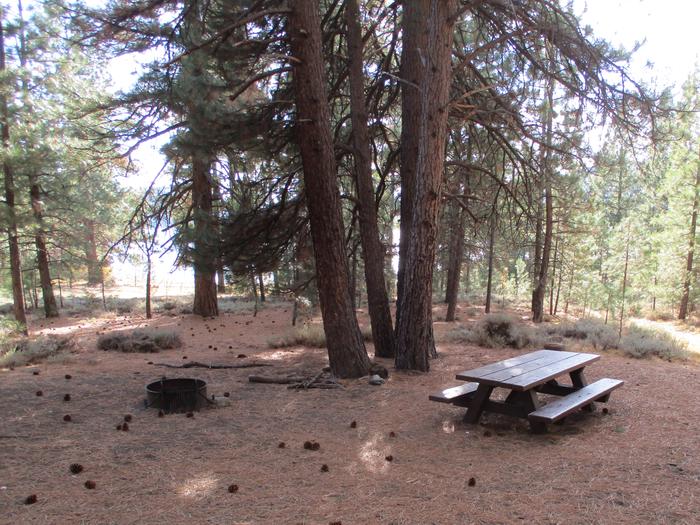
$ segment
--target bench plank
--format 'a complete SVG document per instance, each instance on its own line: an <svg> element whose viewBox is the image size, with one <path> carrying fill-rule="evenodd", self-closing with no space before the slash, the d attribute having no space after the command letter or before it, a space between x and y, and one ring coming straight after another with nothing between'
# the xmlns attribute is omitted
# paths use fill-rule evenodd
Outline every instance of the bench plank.
<svg viewBox="0 0 700 525"><path fill-rule="evenodd" d="M472 398L478 387L478 383L466 383L464 384L447 388L429 395L429 400L438 402L454 404L459 404Z"/></svg>
<svg viewBox="0 0 700 525"><path fill-rule="evenodd" d="M589 404L593 401L600 400L607 397L611 391L623 385L624 381L610 378L603 378L593 383L562 398L556 400L533 412L528 415L528 420L547 423L556 421L575 411L579 408Z"/></svg>

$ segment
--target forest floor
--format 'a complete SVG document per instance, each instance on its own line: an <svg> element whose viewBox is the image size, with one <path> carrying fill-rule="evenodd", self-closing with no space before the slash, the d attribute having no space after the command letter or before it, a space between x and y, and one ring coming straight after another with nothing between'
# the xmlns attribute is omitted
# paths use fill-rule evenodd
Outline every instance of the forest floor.
<svg viewBox="0 0 700 525"><path fill-rule="evenodd" d="M268 339L290 332L291 308L281 304L252 313L226 313L210 321L191 315L159 314L149 322L137 315L34 321L31 333L74 335L77 353L63 363L44 363L0 372L0 524L142 524L152 522L175 524L472 524L535 523L540 524L697 523L700 488L700 366L693 362L672 363L607 354L587 369L589 381L605 376L623 379L626 385L612 394L607 415L600 411L571 417L542 436L530 433L525 423L494 415L475 426L462 424L463 409L428 401L428 393L455 382L455 373L531 350L491 349L440 342L430 374L398 373L387 359L380 361L391 370L385 385L369 386L366 379L344 380L342 389L293 391L282 385L249 383L248 375L316 374L327 362L325 350L297 347L270 349ZM182 414L158 418L156 409L144 409L144 385L161 377L199 377L207 382L209 395L230 392L231 406L203 409L190 418ZM155 354L123 354L96 350L97 333L146 325L176 330L184 341L184 347ZM147 362L181 364L192 360L220 364L263 362L274 366L256 369L167 369ZM454 324L435 322L438 342ZM129 432L115 430L126 413L132 415ZM320 443L320 450L304 450L307 439ZM78 462L85 470L74 476L68 468ZM23 499L36 493L37 503L25 506ZM96 482L94 491L83 487L87 479ZM239 487L236 493L227 492L232 483ZM439 305L434 317L445 314Z"/></svg>

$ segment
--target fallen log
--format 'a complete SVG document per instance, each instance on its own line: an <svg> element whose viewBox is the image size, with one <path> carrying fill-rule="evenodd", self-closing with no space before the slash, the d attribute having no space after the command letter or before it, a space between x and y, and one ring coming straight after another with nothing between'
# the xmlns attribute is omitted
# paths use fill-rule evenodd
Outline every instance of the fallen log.
<svg viewBox="0 0 700 525"><path fill-rule="evenodd" d="M280 377L260 376L252 375L248 377L249 382L255 383L278 384L287 384L300 383L306 379L302 377Z"/></svg>
<svg viewBox="0 0 700 525"><path fill-rule="evenodd" d="M301 390L314 388L321 389L329 389L344 388L343 385L334 381L325 381L321 382L316 382L307 384L306 382L289 385L288 388L289 389Z"/></svg>
<svg viewBox="0 0 700 525"><path fill-rule="evenodd" d="M264 363L244 363L232 365L220 365L208 364L197 362L190 362L183 365L174 365L163 363L155 363L155 366L161 366L171 368L185 369L190 368L226 369L238 369L242 368L265 367L273 366L272 364Z"/></svg>

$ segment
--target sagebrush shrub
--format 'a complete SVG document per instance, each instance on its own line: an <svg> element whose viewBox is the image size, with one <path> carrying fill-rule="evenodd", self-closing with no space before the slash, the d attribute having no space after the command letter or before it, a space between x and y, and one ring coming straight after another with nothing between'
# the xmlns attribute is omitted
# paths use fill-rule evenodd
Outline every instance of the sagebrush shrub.
<svg viewBox="0 0 700 525"><path fill-rule="evenodd" d="M116 351L128 353L135 352L150 353L162 350L176 348L182 346L182 342L178 334L173 331L150 329L138 329L136 330L114 332L100 336L98 340L98 348L107 351Z"/></svg>
<svg viewBox="0 0 700 525"><path fill-rule="evenodd" d="M39 362L43 360L57 357L61 354L70 352L74 346L74 342L70 337L52 336L46 336L31 340L23 339L10 342L6 342L0 350L0 366L5 367L16 367Z"/></svg>
<svg viewBox="0 0 700 525"><path fill-rule="evenodd" d="M539 340L535 331L515 317L511 315L501 313L487 314L480 319L470 328L463 327L453 330L447 334L447 339L453 342L461 342L470 343L485 347L494 348L505 347L522 348L526 346L537 344Z"/></svg>
<svg viewBox="0 0 700 525"><path fill-rule="evenodd" d="M627 355L638 358L644 358L652 356L656 356L670 361L687 359L688 355L687 347L687 343L677 339L667 332L659 331L632 325L620 341L619 348Z"/></svg>

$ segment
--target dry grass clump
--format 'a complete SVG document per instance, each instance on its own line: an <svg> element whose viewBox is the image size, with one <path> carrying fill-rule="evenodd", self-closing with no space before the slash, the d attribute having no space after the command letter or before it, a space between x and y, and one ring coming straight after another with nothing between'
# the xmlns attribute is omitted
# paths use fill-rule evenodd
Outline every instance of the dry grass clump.
<svg viewBox="0 0 700 525"><path fill-rule="evenodd" d="M98 349L109 351L116 351L128 353L138 352L147 353L157 352L161 350L176 348L183 346L179 334L173 331L149 329L138 329L130 331L121 331L103 335L98 338Z"/></svg>
<svg viewBox="0 0 700 525"><path fill-rule="evenodd" d="M669 311L657 310L646 311L644 317L649 320L656 321L671 321L675 319L675 317L673 313Z"/></svg>
<svg viewBox="0 0 700 525"><path fill-rule="evenodd" d="M317 348L325 348L326 344L326 340L324 331L322 325L318 324L307 324L300 327L296 327L285 335L278 338L268 340L268 346L271 348L282 348L296 346L303 346Z"/></svg>
<svg viewBox="0 0 700 525"><path fill-rule="evenodd" d="M627 355L637 358L647 358L652 356L656 356L669 361L678 360L684 360L688 358L687 343L677 339L670 334L664 332L632 325L620 341L618 347L621 350Z"/></svg>
<svg viewBox="0 0 700 525"><path fill-rule="evenodd" d="M254 300L241 299L234 297L224 297L218 299L219 312L222 312L236 314L241 314L254 313L256 309L256 304ZM264 309L267 303L258 302L257 307L257 311Z"/></svg>
<svg viewBox="0 0 700 525"><path fill-rule="evenodd" d="M143 300L136 298L109 298L107 302L107 309L122 315L144 310L145 308L145 303Z"/></svg>
<svg viewBox="0 0 700 525"><path fill-rule="evenodd" d="M0 348L0 367L17 367L39 362L45 360L59 361L74 348L74 342L70 337L50 336L29 340L25 339L12 341L4 344Z"/></svg>
<svg viewBox="0 0 700 525"><path fill-rule="evenodd" d="M483 312L483 308L476 307L473 306L467 307L463 314L469 317L477 317Z"/></svg>
<svg viewBox="0 0 700 525"><path fill-rule="evenodd" d="M613 325L608 325L599 320L587 318L585 319L580 319L573 323L567 323L543 325L538 329L546 336L558 336L571 339L585 340L593 346L597 350L604 350L617 347L619 338L617 329Z"/></svg>
<svg viewBox="0 0 700 525"><path fill-rule="evenodd" d="M668 333L634 325L630 326L621 339L619 335L618 328L596 319L581 319L573 323L565 323L557 325L540 326L542 334L560 336L566 338L584 340L593 346L595 350L604 351L610 349L618 349L628 356L638 358L645 358L656 356L670 361L688 359L687 343L680 341Z"/></svg>
<svg viewBox="0 0 700 525"><path fill-rule="evenodd" d="M326 338L322 324L306 324L293 329L285 335L268 340L268 346L271 348L283 348L297 346L302 346L316 348L326 348ZM360 326L362 337L365 342L372 342L373 338L370 324Z"/></svg>
<svg viewBox="0 0 700 525"><path fill-rule="evenodd" d="M530 327L524 324L514 316L501 313L495 313L486 315L469 328L464 327L455 329L447 334L447 339L452 342L469 343L484 347L493 348L507 347L520 348L538 343L539 339L536 332Z"/></svg>

